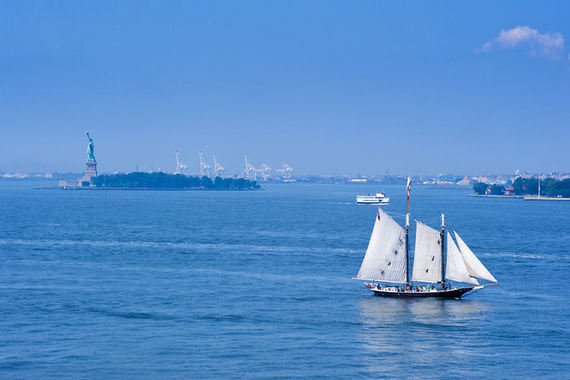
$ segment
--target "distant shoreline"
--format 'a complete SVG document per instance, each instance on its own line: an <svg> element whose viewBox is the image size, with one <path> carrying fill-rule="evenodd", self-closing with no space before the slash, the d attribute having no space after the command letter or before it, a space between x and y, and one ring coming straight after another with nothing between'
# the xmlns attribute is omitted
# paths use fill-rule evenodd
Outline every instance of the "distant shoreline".
<svg viewBox="0 0 570 380"><path fill-rule="evenodd" d="M236 188L227 189L221 188L200 188L202 187L194 188L141 188L119 187L82 187L78 186L74 187L48 186L38 186L33 189L44 190L55 190L78 191L103 191L107 190L112 191L146 191L150 190L155 191L258 191L264 189L258 188L244 188L240 189Z"/></svg>
<svg viewBox="0 0 570 380"><path fill-rule="evenodd" d="M467 196L473 197L477 197L496 198L513 198L522 199L525 197L522 195L499 195L481 194L470 194Z"/></svg>
<svg viewBox="0 0 570 380"><path fill-rule="evenodd" d="M524 196L524 200L535 201L570 201L570 198L558 197L553 197L539 196L541 197L535 196Z"/></svg>
<svg viewBox="0 0 570 380"><path fill-rule="evenodd" d="M473 197L496 198L510 198L521 199L531 201L570 201L570 198L558 197L548 197L544 196L538 197L539 196L519 195L500 195L472 194L468 194L469 197Z"/></svg>

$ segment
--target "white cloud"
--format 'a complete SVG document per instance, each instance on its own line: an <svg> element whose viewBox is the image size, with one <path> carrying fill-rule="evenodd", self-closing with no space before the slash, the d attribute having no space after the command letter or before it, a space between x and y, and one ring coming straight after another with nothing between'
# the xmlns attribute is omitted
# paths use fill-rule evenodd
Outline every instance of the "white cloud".
<svg viewBox="0 0 570 380"><path fill-rule="evenodd" d="M548 33L542 34L536 29L531 28L527 26L518 26L511 29L502 30L497 37L485 43L479 51L490 51L496 48L505 49L523 48L527 50L530 56L539 56L551 58L558 58L564 47L564 39L561 33Z"/></svg>

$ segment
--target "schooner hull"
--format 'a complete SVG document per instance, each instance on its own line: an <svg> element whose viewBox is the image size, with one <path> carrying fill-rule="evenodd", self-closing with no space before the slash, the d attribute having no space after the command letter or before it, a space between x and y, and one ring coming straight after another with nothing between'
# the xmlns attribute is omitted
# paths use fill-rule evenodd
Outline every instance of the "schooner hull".
<svg viewBox="0 0 570 380"><path fill-rule="evenodd" d="M431 297L440 298L457 299L461 298L464 294L474 289L474 287L466 287L464 288L455 289L436 291L423 292L413 291L393 291L374 288L370 290L372 290L376 296L388 297L397 298L426 298Z"/></svg>

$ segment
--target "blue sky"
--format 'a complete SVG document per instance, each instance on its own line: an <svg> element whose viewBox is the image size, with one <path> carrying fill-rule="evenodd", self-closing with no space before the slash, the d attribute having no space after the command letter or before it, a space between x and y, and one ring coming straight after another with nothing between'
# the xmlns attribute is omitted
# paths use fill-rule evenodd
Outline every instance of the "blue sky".
<svg viewBox="0 0 570 380"><path fill-rule="evenodd" d="M570 22L570 1L527 2L515 1L452 2L312 1L31 1L0 3L0 171L83 171L88 129L95 140L97 157L101 171L152 169L174 170L174 150L179 150L189 169L198 170L198 151L216 155L227 169L241 167L244 152L256 166L266 163L275 169L287 163L303 174L382 174L386 168L393 173L434 174L445 172L472 174L496 172L570 170Z"/></svg>

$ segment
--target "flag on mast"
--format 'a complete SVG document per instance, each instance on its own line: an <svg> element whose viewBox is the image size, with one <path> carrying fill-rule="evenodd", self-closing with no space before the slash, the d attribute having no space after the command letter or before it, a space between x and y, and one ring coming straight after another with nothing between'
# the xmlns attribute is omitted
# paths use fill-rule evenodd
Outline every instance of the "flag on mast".
<svg viewBox="0 0 570 380"><path fill-rule="evenodd" d="M410 176L408 176L406 190L407 196L407 200L408 214L409 216L410 210L410 189L411 181ZM406 224L407 222L407 226L408 225L408 221L407 220Z"/></svg>

